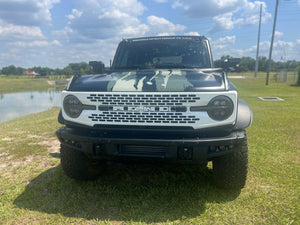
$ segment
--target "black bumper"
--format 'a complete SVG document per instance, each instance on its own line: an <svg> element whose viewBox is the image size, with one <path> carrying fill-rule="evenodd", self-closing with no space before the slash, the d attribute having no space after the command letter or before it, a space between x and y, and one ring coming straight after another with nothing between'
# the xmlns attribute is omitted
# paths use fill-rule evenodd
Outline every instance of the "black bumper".
<svg viewBox="0 0 300 225"><path fill-rule="evenodd" d="M179 163L202 163L206 164L210 160L216 157L227 154L239 149L246 137L245 131L235 131L224 137L198 138L175 138L170 139L150 138L138 138L130 137L122 138L122 136L99 135L98 133L85 130L74 129L65 127L61 127L56 133L62 145L64 145L75 150L83 151L90 159L97 160L142 160L159 161Z"/></svg>

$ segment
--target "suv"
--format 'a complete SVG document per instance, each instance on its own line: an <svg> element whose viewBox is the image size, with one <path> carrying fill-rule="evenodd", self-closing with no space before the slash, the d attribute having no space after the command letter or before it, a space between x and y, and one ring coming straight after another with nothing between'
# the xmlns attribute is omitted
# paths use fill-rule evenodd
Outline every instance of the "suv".
<svg viewBox="0 0 300 225"><path fill-rule="evenodd" d="M232 189L240 189L244 187L246 181L248 164L248 154L247 139L245 129L252 123L252 112L247 103L239 99L235 86L228 80L225 69L213 68L213 61L208 39L202 36L164 36L127 39L121 41L117 49L111 68L105 71L103 63L94 61L90 64L101 74L82 76L73 76L66 88L62 92L62 108L58 117L59 122L64 125L56 133L61 143L61 165L66 174L71 178L83 180L96 179L100 174L107 161L130 161L192 164L197 165L207 165L208 161L212 161L215 182L218 187ZM228 60L225 68L235 65Z"/></svg>

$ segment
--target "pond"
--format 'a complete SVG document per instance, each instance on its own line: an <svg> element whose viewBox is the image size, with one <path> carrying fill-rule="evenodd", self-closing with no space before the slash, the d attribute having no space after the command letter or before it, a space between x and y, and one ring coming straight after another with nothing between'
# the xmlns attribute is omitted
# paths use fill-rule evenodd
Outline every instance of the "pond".
<svg viewBox="0 0 300 225"><path fill-rule="evenodd" d="M0 123L6 121L16 118L34 113L43 111L49 109L53 107L60 107L60 101L61 89L54 88L43 91L37 91L21 92L4 94L0 94Z"/></svg>

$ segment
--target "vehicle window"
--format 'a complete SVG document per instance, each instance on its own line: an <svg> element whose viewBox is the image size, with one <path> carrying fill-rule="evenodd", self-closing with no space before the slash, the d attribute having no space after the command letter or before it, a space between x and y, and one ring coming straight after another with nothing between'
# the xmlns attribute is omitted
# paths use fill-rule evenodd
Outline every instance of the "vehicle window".
<svg viewBox="0 0 300 225"><path fill-rule="evenodd" d="M120 48L116 60L114 67L117 69L126 69L124 68L133 69L165 68L210 68L210 58L206 43L205 41L195 40L157 40L151 41L143 41L125 44Z"/></svg>

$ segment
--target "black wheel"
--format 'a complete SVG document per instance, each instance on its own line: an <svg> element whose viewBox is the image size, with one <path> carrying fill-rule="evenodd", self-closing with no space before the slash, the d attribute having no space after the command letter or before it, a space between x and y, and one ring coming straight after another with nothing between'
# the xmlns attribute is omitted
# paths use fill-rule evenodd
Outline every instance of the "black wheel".
<svg viewBox="0 0 300 225"><path fill-rule="evenodd" d="M63 145L61 145L61 150L60 148L61 156L61 164L63 169L67 176L74 179L83 180L93 180L97 178L100 175L101 169L100 167L89 160L87 156L83 153L79 151Z"/></svg>
<svg viewBox="0 0 300 225"><path fill-rule="evenodd" d="M248 165L248 153L247 138L245 137L243 144L236 149L233 153L219 157L213 160L213 173L215 182L217 187L227 189L242 189L245 185L247 177Z"/></svg>

